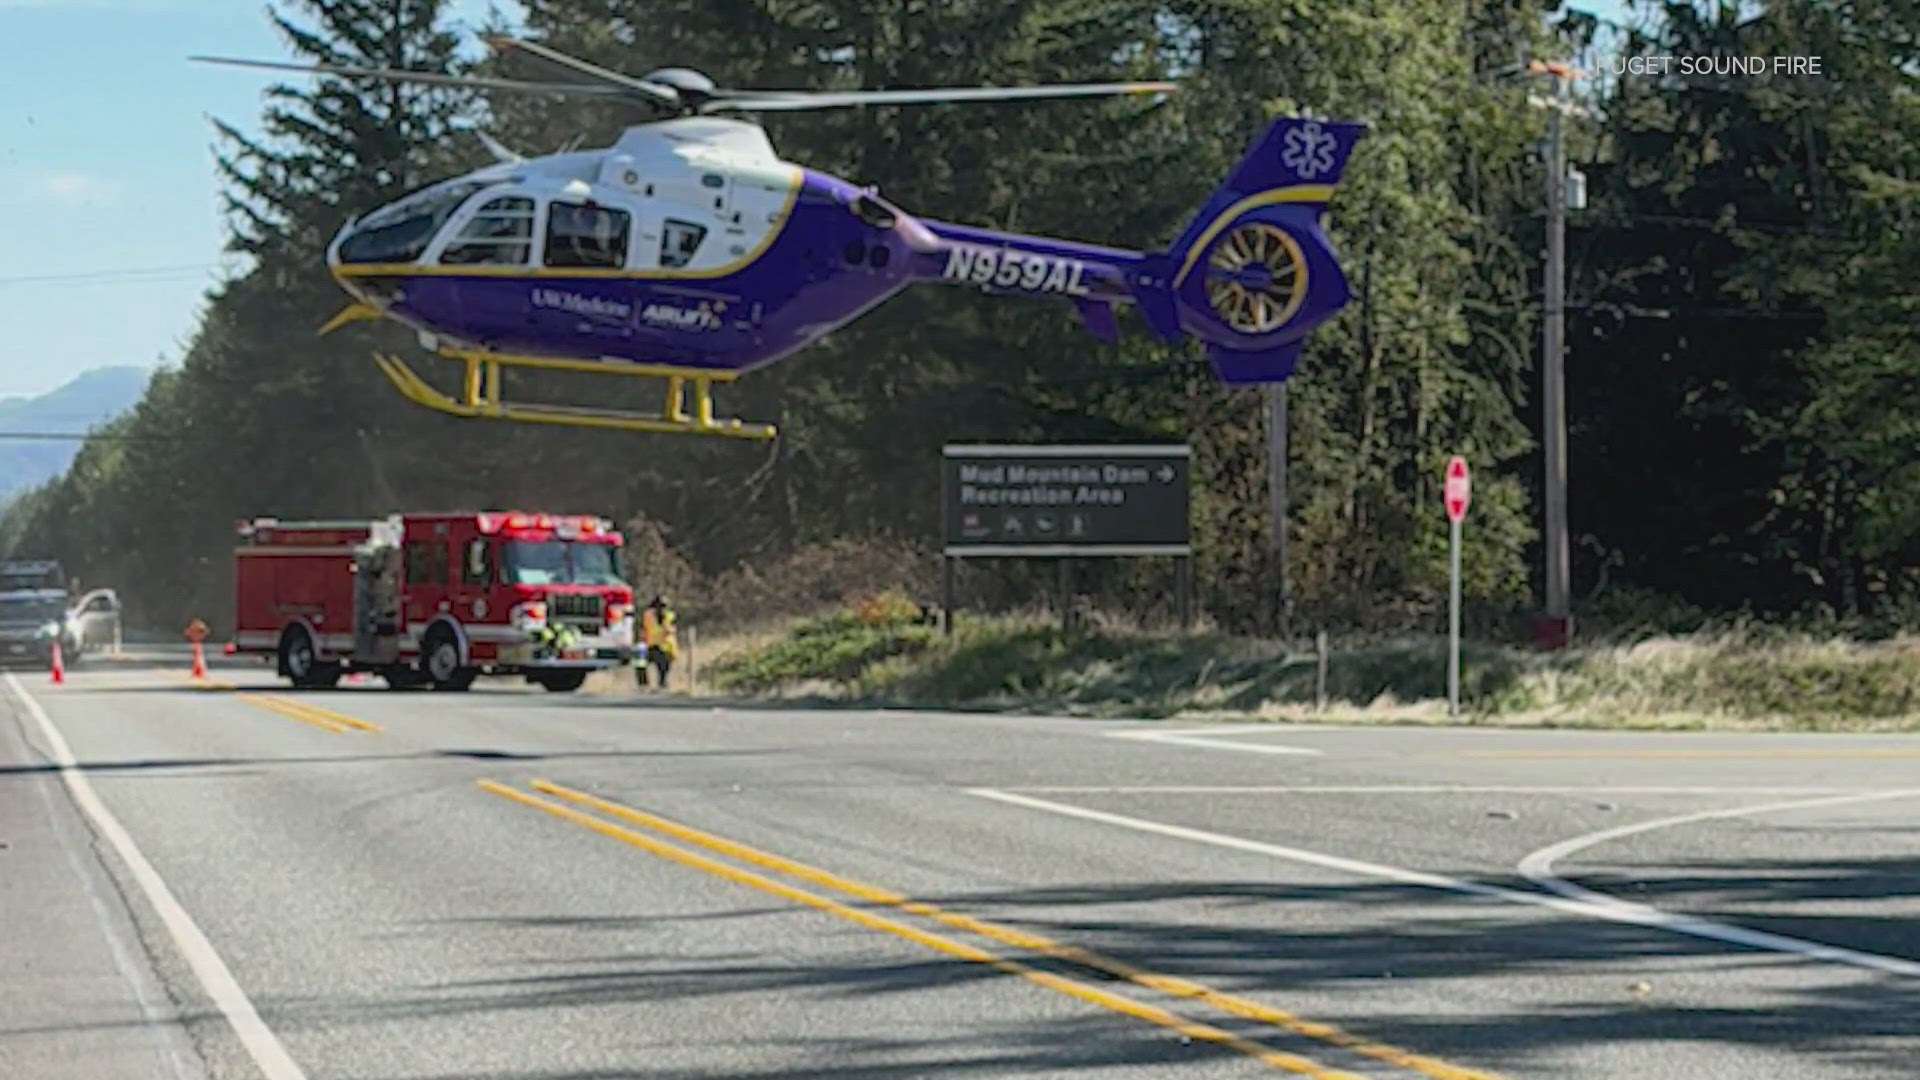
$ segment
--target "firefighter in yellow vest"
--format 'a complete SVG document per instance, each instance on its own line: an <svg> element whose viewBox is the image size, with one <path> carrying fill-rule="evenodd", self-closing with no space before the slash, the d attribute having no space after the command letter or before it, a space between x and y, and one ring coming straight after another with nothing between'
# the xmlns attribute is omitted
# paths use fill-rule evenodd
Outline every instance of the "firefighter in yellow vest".
<svg viewBox="0 0 1920 1080"><path fill-rule="evenodd" d="M536 650L536 655L549 658L558 658L568 649L577 643L578 636L571 626L564 624L556 626L550 623L543 623L532 630L531 634Z"/></svg>
<svg viewBox="0 0 1920 1080"><path fill-rule="evenodd" d="M636 654L635 674L640 685L647 685L646 667L651 666L655 673L655 685L663 689L667 686L669 671L678 654L676 625L677 617L663 596L655 596L641 612L640 631L640 649Z"/></svg>

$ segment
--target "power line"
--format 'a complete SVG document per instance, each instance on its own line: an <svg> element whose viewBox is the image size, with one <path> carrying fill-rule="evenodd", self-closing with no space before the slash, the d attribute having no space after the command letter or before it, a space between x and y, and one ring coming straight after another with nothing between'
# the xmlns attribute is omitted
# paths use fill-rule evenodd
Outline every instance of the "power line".
<svg viewBox="0 0 1920 1080"><path fill-rule="evenodd" d="M0 431L0 441L67 441L113 443L189 443L202 440L211 442L224 436L213 433L202 435L176 434L120 434L103 432L87 433L8 431Z"/></svg>
<svg viewBox="0 0 1920 1080"><path fill-rule="evenodd" d="M119 436L83 433L23 432L14 432L0 431L0 440L61 440L65 441L116 440L132 440L154 438L146 436Z"/></svg>
<svg viewBox="0 0 1920 1080"><path fill-rule="evenodd" d="M177 274L218 268L219 264L211 263L195 263L164 266L102 270L62 274L28 275L0 277L0 285L78 283L138 278L145 275Z"/></svg>

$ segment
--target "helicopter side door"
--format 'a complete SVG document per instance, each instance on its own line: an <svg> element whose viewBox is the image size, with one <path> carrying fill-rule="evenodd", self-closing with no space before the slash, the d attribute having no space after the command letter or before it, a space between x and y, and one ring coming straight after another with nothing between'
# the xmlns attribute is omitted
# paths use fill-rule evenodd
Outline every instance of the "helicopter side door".
<svg viewBox="0 0 1920 1080"><path fill-rule="evenodd" d="M518 187L501 187L482 195L448 221L425 255L426 263L453 271L471 270L482 277L464 281L446 294L456 307L464 335L488 348L501 341L517 341L539 325L528 291L510 280L515 271L530 272L545 235L540 199L534 192Z"/></svg>
<svg viewBox="0 0 1920 1080"><path fill-rule="evenodd" d="M538 266L547 273L535 275L529 293L534 325L552 334L602 343L610 347L633 337L635 306L629 270L635 266L639 216L630 201L615 202L602 198L577 198L570 195L554 197L546 203Z"/></svg>
<svg viewBox="0 0 1920 1080"><path fill-rule="evenodd" d="M744 268L765 251L777 233L785 227L799 183L797 172L790 167L767 169L716 158L687 160L688 182L679 186L678 197L670 203L671 216L703 227L702 245L686 259L689 269L733 271Z"/></svg>
<svg viewBox="0 0 1920 1080"><path fill-rule="evenodd" d="M699 272L723 270L738 257L727 253L721 240L725 229L728 181L724 174L713 171L690 173L676 160L647 174L640 194L639 241L634 254L636 269Z"/></svg>
<svg viewBox="0 0 1920 1080"><path fill-rule="evenodd" d="M531 193L506 189L491 193L450 221L429 256L433 263L443 266L521 267L529 265L537 241L540 223L536 200Z"/></svg>
<svg viewBox="0 0 1920 1080"><path fill-rule="evenodd" d="M654 141L635 139L621 152L609 155L601 170L600 183L632 196L641 213L635 269L681 272L716 277L742 269L763 250L770 233L785 223L787 195L796 186L797 176L779 168L755 168L727 156L695 152Z"/></svg>

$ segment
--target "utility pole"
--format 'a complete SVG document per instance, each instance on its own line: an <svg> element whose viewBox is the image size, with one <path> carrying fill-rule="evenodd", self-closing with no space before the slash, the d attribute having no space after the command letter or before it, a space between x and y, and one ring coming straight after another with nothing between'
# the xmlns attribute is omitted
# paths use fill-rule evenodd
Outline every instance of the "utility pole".
<svg viewBox="0 0 1920 1080"><path fill-rule="evenodd" d="M1571 102L1572 69L1567 63L1532 63L1529 72L1555 78L1555 94L1547 98L1529 94L1529 104L1549 110L1549 126L1545 154L1547 194L1547 246L1543 293L1542 420L1543 429L1545 526L1544 534L1546 602L1545 623L1539 634L1549 647L1563 647L1571 637L1570 568L1567 505L1567 436L1564 371L1565 321L1565 229L1569 177L1565 139L1565 114L1585 111Z"/></svg>
<svg viewBox="0 0 1920 1080"><path fill-rule="evenodd" d="M1267 383L1267 424L1268 450L1270 545L1277 572L1276 625L1279 635L1284 637L1289 631L1290 597L1287 564L1287 537L1288 407L1287 382Z"/></svg>
<svg viewBox="0 0 1920 1080"><path fill-rule="evenodd" d="M1553 622L1556 639L1570 636L1569 563L1566 480L1567 476L1564 368L1566 165L1564 111L1557 107L1550 109L1548 149L1548 207L1547 266L1544 291L1543 422L1546 471L1546 584L1547 618ZM1555 106L1564 105L1570 88L1568 78L1558 78Z"/></svg>

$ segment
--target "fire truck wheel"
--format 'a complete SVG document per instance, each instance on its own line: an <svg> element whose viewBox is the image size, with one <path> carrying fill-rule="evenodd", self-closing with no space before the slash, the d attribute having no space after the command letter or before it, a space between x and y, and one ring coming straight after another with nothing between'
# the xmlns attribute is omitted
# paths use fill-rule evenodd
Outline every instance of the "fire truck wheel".
<svg viewBox="0 0 1920 1080"><path fill-rule="evenodd" d="M475 669L460 667L458 644L452 633L439 626L429 632L423 645L421 667L436 691L463 691L470 688L477 675Z"/></svg>
<svg viewBox="0 0 1920 1080"><path fill-rule="evenodd" d="M342 675L338 664L321 662L317 659L311 636L303 627L293 626L283 634L280 647L280 670L298 688L328 688L336 685Z"/></svg>
<svg viewBox="0 0 1920 1080"><path fill-rule="evenodd" d="M536 681L547 691L561 693L577 691L584 684L588 673L584 670L567 670L541 673L536 677Z"/></svg>

